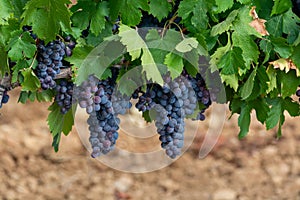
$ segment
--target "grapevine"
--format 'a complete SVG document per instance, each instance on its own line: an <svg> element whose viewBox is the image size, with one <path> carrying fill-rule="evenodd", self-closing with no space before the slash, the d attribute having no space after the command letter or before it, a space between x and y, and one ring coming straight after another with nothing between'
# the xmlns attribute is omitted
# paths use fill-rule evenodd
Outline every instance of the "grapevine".
<svg viewBox="0 0 300 200"><path fill-rule="evenodd" d="M140 111L147 122L154 120L161 146L169 157L173 159L181 155L184 144L186 119L205 121L207 109L214 103L228 104L231 114L237 114L240 129L238 137L243 138L248 134L251 121L251 112L255 111L257 119L269 130L277 127L277 137L281 136L286 112L293 117L300 117L300 59L300 2L295 0L276 0L267 2L258 0L231 0L217 1L201 0L197 1L185 0L159 1L155 0L119 1L117 7L114 0L89 1L79 0L71 2L67 0L4 0L0 4L1 13L0 20L0 109L9 101L9 91L17 87L21 88L18 102L26 104L27 100L53 102L49 108L48 125L53 137L53 148L58 151L61 134L67 135L72 131L77 105L88 113L89 140L94 158L110 152L115 148L119 134L120 115L125 115L131 107ZM139 73L133 78L125 75L136 69ZM153 120L146 117L152 112L155 113ZM122 84L124 76L127 82Z"/></svg>

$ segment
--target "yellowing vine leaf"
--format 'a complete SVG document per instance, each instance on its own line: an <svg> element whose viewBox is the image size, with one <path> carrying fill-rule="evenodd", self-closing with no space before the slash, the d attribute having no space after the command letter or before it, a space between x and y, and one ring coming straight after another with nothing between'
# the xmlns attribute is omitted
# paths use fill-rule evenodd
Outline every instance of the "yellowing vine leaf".
<svg viewBox="0 0 300 200"><path fill-rule="evenodd" d="M249 25L252 27L263 36L269 35L268 30L267 32L265 24L267 21L263 19L261 19L259 18L255 10L256 8L254 5L250 11L250 15L252 16L253 20Z"/></svg>
<svg viewBox="0 0 300 200"><path fill-rule="evenodd" d="M281 71L285 71L287 73L291 70L293 69L296 70L296 74L298 78L300 75L300 71L296 66L291 59L287 59L281 58L277 60L272 62L269 62L269 64L273 65L274 69L280 69Z"/></svg>

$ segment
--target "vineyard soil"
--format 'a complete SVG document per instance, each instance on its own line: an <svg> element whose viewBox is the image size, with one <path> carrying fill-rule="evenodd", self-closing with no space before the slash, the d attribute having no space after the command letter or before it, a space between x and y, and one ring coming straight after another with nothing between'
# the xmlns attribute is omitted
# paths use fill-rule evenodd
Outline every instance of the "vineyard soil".
<svg viewBox="0 0 300 200"><path fill-rule="evenodd" d="M279 141L274 138L276 130L268 131L254 119L250 128L249 135L240 142L237 138L238 130L236 117L226 121L221 138L213 151L203 160L198 159L197 155L206 130L210 121L200 122L203 127L198 133L197 137L192 146L184 155L170 166L159 171L143 174L134 174L124 173L108 168L96 160L92 159L82 144L75 129L68 137L62 137L61 148L58 153L54 153L51 144L52 139L45 120L48 113L47 108L48 104L30 103L26 105L17 104L17 90L11 94L11 101L1 109L0 122L0 153L1 157L0 172L0 199L102 199L106 200L115 199L130 199L134 200L147 199L151 200L162 199L168 200L185 199L195 200L204 199L238 199L243 200L258 199L300 199L300 118L287 118L287 122L283 127L283 136Z"/></svg>

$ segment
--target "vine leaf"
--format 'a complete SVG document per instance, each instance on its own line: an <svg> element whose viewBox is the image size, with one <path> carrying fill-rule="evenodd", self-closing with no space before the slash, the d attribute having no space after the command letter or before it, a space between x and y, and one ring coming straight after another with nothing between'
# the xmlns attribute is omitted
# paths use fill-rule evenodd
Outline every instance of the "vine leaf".
<svg viewBox="0 0 300 200"><path fill-rule="evenodd" d="M166 64L167 65L171 75L172 79L174 79L180 75L182 71L184 66L183 61L183 60L182 56L175 54L171 52L170 53L166 55L164 64Z"/></svg>
<svg viewBox="0 0 300 200"><path fill-rule="evenodd" d="M268 116L268 113L270 109L268 104L267 103L265 99L261 98L258 98L253 101L249 102L249 105L253 108L255 109L256 113L256 118L263 124L264 124Z"/></svg>
<svg viewBox="0 0 300 200"><path fill-rule="evenodd" d="M6 75L4 74L9 72L9 67L7 63L7 51L6 51L4 46L0 43L0 67L1 65L0 70L0 78L4 76L2 75Z"/></svg>
<svg viewBox="0 0 300 200"><path fill-rule="evenodd" d="M132 60L134 60L140 57L141 52L142 52L141 59L143 70L146 74L146 75L149 81L151 79L155 82L162 84L163 80L153 57L147 45L143 39L140 36L136 30L130 28L130 27L123 25L120 26L120 31L119 35L121 38L121 43L125 45L127 49L127 52L132 56Z"/></svg>
<svg viewBox="0 0 300 200"><path fill-rule="evenodd" d="M22 25L32 25L33 32L37 34L41 39L45 40L46 43L51 41L55 39L61 27L62 28L66 29L71 32L70 17L70 13L66 5L71 2L68 0L31 0L26 4L24 14L23 12L22 18L24 18Z"/></svg>
<svg viewBox="0 0 300 200"><path fill-rule="evenodd" d="M281 71L285 71L285 73L288 73L291 69L296 70L296 74L298 78L300 75L300 71L296 66L291 59L287 59L281 58L279 59L268 63L272 65L273 65L274 69L280 69Z"/></svg>
<svg viewBox="0 0 300 200"><path fill-rule="evenodd" d="M300 45L299 45L295 47L293 53L291 57L292 62L296 67L298 69L297 72L300 70L300 55L299 57L300 53ZM299 35L300 37L300 34ZM297 74L298 76L298 73Z"/></svg>
<svg viewBox="0 0 300 200"><path fill-rule="evenodd" d="M271 37L271 41L273 46L274 46L274 51L278 53L282 58L289 58L287 57L291 56L293 49L292 47L288 45L286 39L282 38L283 37L277 38L275 38Z"/></svg>
<svg viewBox="0 0 300 200"><path fill-rule="evenodd" d="M292 3L291 0L273 0L275 1L274 4L273 8L272 9L271 16L284 13L285 12L292 7Z"/></svg>
<svg viewBox="0 0 300 200"><path fill-rule="evenodd" d="M8 46L10 50L8 51L8 55L11 59L16 61L22 59L25 55L25 57L29 58L33 57L36 51L36 45L32 44L34 43L34 40L31 38L29 33L27 32L22 33L22 35L20 31L16 31L15 35L10 41Z"/></svg>
<svg viewBox="0 0 300 200"><path fill-rule="evenodd" d="M282 29L284 33L288 35L287 37L287 41L290 45L291 44L295 42L296 42L297 38L299 38L300 32L300 18L291 10L293 9L290 9L282 15Z"/></svg>
<svg viewBox="0 0 300 200"><path fill-rule="evenodd" d="M1 0L0 3L1 12L0 13L0 25L7 24L7 20L10 16L12 12L13 14L13 8L11 2L11 0Z"/></svg>
<svg viewBox="0 0 300 200"><path fill-rule="evenodd" d="M80 28L82 30L87 29L90 23L90 27L91 33L95 34L97 37L100 33L105 27L105 22L106 22L105 18L108 14L108 6L107 2L104 2L96 3L92 1L79 1L76 5L72 6L71 10L75 13L72 16L72 21L75 26Z"/></svg>
<svg viewBox="0 0 300 200"><path fill-rule="evenodd" d="M279 74L279 78L281 85L281 90L282 96L283 98L288 97L294 94L300 84L300 78L299 80L294 72L295 71L291 71L287 73L282 72L280 73Z"/></svg>
<svg viewBox="0 0 300 200"><path fill-rule="evenodd" d="M272 107L271 107L269 112L268 113L268 118L266 120L266 124L267 130L269 130L275 127L278 123L280 119L280 116L283 115L282 103L281 99L277 98L272 101L271 102Z"/></svg>
<svg viewBox="0 0 300 200"><path fill-rule="evenodd" d="M185 0L180 3L178 10L178 15L180 18L181 16L183 20L189 20L190 22L195 28L200 29L205 29L207 28L208 20L207 12L208 10L208 5L207 1L203 0L197 0L199 1L191 0Z"/></svg>
<svg viewBox="0 0 300 200"><path fill-rule="evenodd" d="M21 72L24 78L23 82L21 83L22 87L22 90L25 91L37 91L40 87L40 82L39 80L34 73L31 68L28 68L26 69Z"/></svg>
<svg viewBox="0 0 300 200"><path fill-rule="evenodd" d="M279 125L278 127L278 131L277 136L280 137L281 135L281 127L283 124L285 120L285 118L284 111L287 110L290 116L294 117L299 116L300 112L300 107L298 103L293 101L290 97L283 99L279 97L275 99L269 99L268 102L272 107L271 107L269 112L268 113L268 117L266 121L266 126L268 131L269 130L273 128L277 125Z"/></svg>
<svg viewBox="0 0 300 200"><path fill-rule="evenodd" d="M66 57L65 60L69 62L73 65L73 69L75 72L75 76L77 70L82 64L84 60L93 49L93 47L89 46L76 46L72 53L72 56L70 57Z"/></svg>
<svg viewBox="0 0 300 200"><path fill-rule="evenodd" d="M71 61L78 64L82 63L81 64L78 69L77 71L77 75L75 81L76 85L80 85L83 81L87 80L90 75L94 75L99 79L101 80L103 75L108 67L119 57L125 53L125 46L120 42L120 38L116 35L110 37L105 39L102 43L95 48L86 56L81 55L85 57L82 62L80 61L80 52L85 50L83 49L78 49L78 57ZM87 47L85 48L89 49L91 48Z"/></svg>
<svg viewBox="0 0 300 200"><path fill-rule="evenodd" d="M241 88L241 94L242 100L244 100L248 98L251 94L253 92L254 82L256 75L256 70L253 70L249 77L245 83Z"/></svg>
<svg viewBox="0 0 300 200"><path fill-rule="evenodd" d="M251 120L250 114L252 109L251 110L250 106L245 103L243 103L241 107L241 110L240 115L238 119L238 124L240 128L240 131L238 137L241 139L245 137L248 133L249 132L249 128Z"/></svg>
<svg viewBox="0 0 300 200"><path fill-rule="evenodd" d="M48 109L50 112L47 119L48 125L53 137L53 146L56 152L57 150L58 152L58 147L61 133L63 133L66 135L68 135L72 129L72 127L74 124L74 118L73 113L71 108L65 115L61 114L60 107L56 104L58 103L53 103Z"/></svg>
<svg viewBox="0 0 300 200"><path fill-rule="evenodd" d="M272 67L268 67L266 72L268 76L269 80L268 84L268 88L266 92L268 94L272 91L277 88L277 75L276 70Z"/></svg>
<svg viewBox="0 0 300 200"><path fill-rule="evenodd" d="M253 62L256 64L258 61L259 55L260 53L257 44L256 44L251 36L244 34L239 34L239 32L235 31L232 35L232 37L233 45L242 49L242 54L244 61L245 59L245 64L248 69L250 68L251 62Z"/></svg>
<svg viewBox="0 0 300 200"><path fill-rule="evenodd" d="M238 14L239 11L237 10L235 10L231 12L225 20L219 23L212 27L211 34L213 36L217 36L215 35L221 34L227 31L231 28L232 24L236 18Z"/></svg>
<svg viewBox="0 0 300 200"><path fill-rule="evenodd" d="M236 0L242 4L247 4L251 3L251 0Z"/></svg>
<svg viewBox="0 0 300 200"><path fill-rule="evenodd" d="M233 0L215 0L217 6L217 10L214 12L219 13L224 12L232 7L234 3L233 4Z"/></svg>
<svg viewBox="0 0 300 200"><path fill-rule="evenodd" d="M222 57L230 50L231 46L230 34L228 34L228 41L226 45L227 46L221 47L220 47L215 51L213 55L211 55L211 57L210 62L209 62L211 66L210 65L211 69L211 72L214 72L218 70L217 64L218 65Z"/></svg>
<svg viewBox="0 0 300 200"><path fill-rule="evenodd" d="M239 85L238 83L239 79L238 81L238 76L234 74L229 75L221 74L221 76L222 82L223 82L227 85L234 89L235 92L237 92Z"/></svg>
<svg viewBox="0 0 300 200"><path fill-rule="evenodd" d="M222 69L222 73L226 75L235 74L236 74L240 71L238 70L241 69L245 68L245 63L242 56L242 50L238 47L234 47L233 49L229 51L221 58L219 63L218 64L218 68L221 69Z"/></svg>
<svg viewBox="0 0 300 200"><path fill-rule="evenodd" d="M151 14L155 17L160 21L166 16L166 13L169 13L171 11L172 7L170 3L166 0L151 0L149 5L150 7L150 14Z"/></svg>
<svg viewBox="0 0 300 200"><path fill-rule="evenodd" d="M110 12L110 16L112 20L117 19L118 15L122 15L122 22L127 25L130 26L134 26L138 24L141 21L142 13L140 9L147 11L149 11L149 9L148 0L137 0L133 2L128 0L110 0L109 3Z"/></svg>
<svg viewBox="0 0 300 200"><path fill-rule="evenodd" d="M192 49L196 49L198 46L198 41L194 38L183 38L185 39L181 41L181 42L176 45L175 49L180 52L184 53L192 51Z"/></svg>

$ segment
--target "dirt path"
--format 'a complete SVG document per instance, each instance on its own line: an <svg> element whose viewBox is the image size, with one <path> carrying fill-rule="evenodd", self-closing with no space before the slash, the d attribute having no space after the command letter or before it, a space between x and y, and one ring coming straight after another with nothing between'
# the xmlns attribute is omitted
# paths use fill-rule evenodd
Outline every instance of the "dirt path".
<svg viewBox="0 0 300 200"><path fill-rule="evenodd" d="M168 167L154 172L142 174L133 174L120 172L109 168L99 162L91 158L81 142L75 129L69 137L62 137L60 153L54 153L51 147L51 137L46 124L47 108L48 104L31 103L27 105L16 105L16 98L13 94L10 103L0 110L0 153L1 157L0 172L0 199L102 199L106 200L113 199L154 200L162 199L166 200L187 199L191 200L208 199L238 199L243 200L258 199L300 199L300 118L287 118L287 122L283 128L284 137L279 140L274 139L275 129L267 132L255 120L252 124L249 136L245 140L239 141L236 136L238 132L237 123L235 117L225 123L222 136L213 151L203 161L197 158L198 153L208 121L203 123L203 130L199 132L191 148L179 159Z"/></svg>

